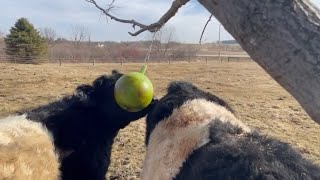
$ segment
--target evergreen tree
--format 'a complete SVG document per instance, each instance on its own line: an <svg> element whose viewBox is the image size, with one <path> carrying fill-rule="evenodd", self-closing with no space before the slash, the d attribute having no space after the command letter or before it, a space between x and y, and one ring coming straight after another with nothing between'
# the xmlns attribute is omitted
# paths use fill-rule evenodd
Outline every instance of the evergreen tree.
<svg viewBox="0 0 320 180"><path fill-rule="evenodd" d="M47 44L45 40L29 21L25 18L19 18L13 27L11 27L10 32L5 38L6 50L6 54L14 56L23 57L31 61L35 59L37 57L43 56L47 54Z"/></svg>

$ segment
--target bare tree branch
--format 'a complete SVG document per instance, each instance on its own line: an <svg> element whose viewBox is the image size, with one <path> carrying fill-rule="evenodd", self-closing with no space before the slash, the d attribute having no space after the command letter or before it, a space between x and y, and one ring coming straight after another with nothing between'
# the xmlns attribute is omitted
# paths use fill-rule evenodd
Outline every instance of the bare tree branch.
<svg viewBox="0 0 320 180"><path fill-rule="evenodd" d="M4 33L0 31L0 37L1 39L4 35Z"/></svg>
<svg viewBox="0 0 320 180"><path fill-rule="evenodd" d="M136 36L143 32L147 31L154 32L158 31L161 27L173 17L183 5L184 5L191 0L174 0L171 6L167 12L156 22L149 25L146 25L138 22L132 19L132 20L121 19L114 16L109 13L112 8L114 7L113 5L115 0L112 0L112 3L107 6L109 7L105 9L98 5L95 0L84 0L95 5L95 7L102 11L106 16L111 18L113 20L123 23L132 24L133 28L137 27L136 26L140 28L141 29L133 33L129 32L128 33L133 36Z"/></svg>
<svg viewBox="0 0 320 180"><path fill-rule="evenodd" d="M173 27L169 27L171 28L168 28L169 34L167 38L167 43L165 47L165 50L163 56L165 57L170 44L171 44L171 42L173 39L175 35L175 29Z"/></svg>
<svg viewBox="0 0 320 180"><path fill-rule="evenodd" d="M90 36L88 28L87 28L83 26L77 25L79 26L73 26L71 30L71 33L72 37L71 37L73 42L76 47L80 47L81 42L88 38Z"/></svg>
<svg viewBox="0 0 320 180"><path fill-rule="evenodd" d="M113 0L111 4L109 4L107 9L105 9L98 5L95 1L96 0L84 0L95 5L95 7L102 11L106 16L111 18L113 20L123 23L131 24L134 26L132 27L137 26L141 28L143 28L147 26L145 25L140 23L135 21L136 20L127 20L118 18L114 16L109 13L112 8L114 7L113 5L115 1L116 0Z"/></svg>
<svg viewBox="0 0 320 180"><path fill-rule="evenodd" d="M199 43L201 46L203 36L208 24L211 20L211 18L214 16L211 14L204 27L200 38Z"/></svg>
<svg viewBox="0 0 320 180"><path fill-rule="evenodd" d="M46 28L41 28L40 31L41 35L47 40L49 44L54 44L54 42L56 38L56 34L55 30L49 27L44 27Z"/></svg>
<svg viewBox="0 0 320 180"><path fill-rule="evenodd" d="M0 30L0 39L4 37L5 35L5 33L4 32Z"/></svg>

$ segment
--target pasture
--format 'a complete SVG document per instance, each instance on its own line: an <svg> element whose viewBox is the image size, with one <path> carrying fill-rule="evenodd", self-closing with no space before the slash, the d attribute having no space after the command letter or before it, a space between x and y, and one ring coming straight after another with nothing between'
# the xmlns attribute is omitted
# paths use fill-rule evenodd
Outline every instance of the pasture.
<svg viewBox="0 0 320 180"><path fill-rule="evenodd" d="M238 117L246 124L261 131L266 135L275 137L291 144L304 154L308 158L313 160L320 165L320 126L311 120L295 100L254 62L246 61L244 62L217 62L201 63L197 62L187 63L177 63L169 64L159 63L149 64L147 74L153 83L156 96L161 97L165 92L166 87L169 82L175 80L181 80L190 81L206 91L210 92L226 100L235 110ZM136 71L140 69L141 64L133 64L127 63L122 65L108 63L106 64L71 64L64 64L62 67L57 64L30 65L10 64L0 64L0 116L3 117L22 108L32 108L49 102L71 93L77 85L91 82L99 75L111 73L111 69L118 69L123 72ZM120 131L113 148L112 162L107 175L109 179L138 179L140 175L140 170L145 151L144 140L144 133L145 125L143 119L130 124L127 128Z"/></svg>

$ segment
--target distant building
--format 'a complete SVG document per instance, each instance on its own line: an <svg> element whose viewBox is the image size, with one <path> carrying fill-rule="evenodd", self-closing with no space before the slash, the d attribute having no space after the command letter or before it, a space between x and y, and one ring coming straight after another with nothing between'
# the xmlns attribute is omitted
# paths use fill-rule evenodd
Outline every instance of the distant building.
<svg viewBox="0 0 320 180"><path fill-rule="evenodd" d="M106 45L99 43L98 42L97 47L102 48Z"/></svg>

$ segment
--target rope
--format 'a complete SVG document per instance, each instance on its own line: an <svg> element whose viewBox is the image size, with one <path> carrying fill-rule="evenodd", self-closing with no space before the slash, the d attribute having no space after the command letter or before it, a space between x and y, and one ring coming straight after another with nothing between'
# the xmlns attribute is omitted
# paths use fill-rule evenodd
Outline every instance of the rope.
<svg viewBox="0 0 320 180"><path fill-rule="evenodd" d="M144 64L145 63L148 61L149 61L150 56L152 49L153 44L156 36L156 32L158 31L154 32L154 33L150 46L147 54L144 60Z"/></svg>

